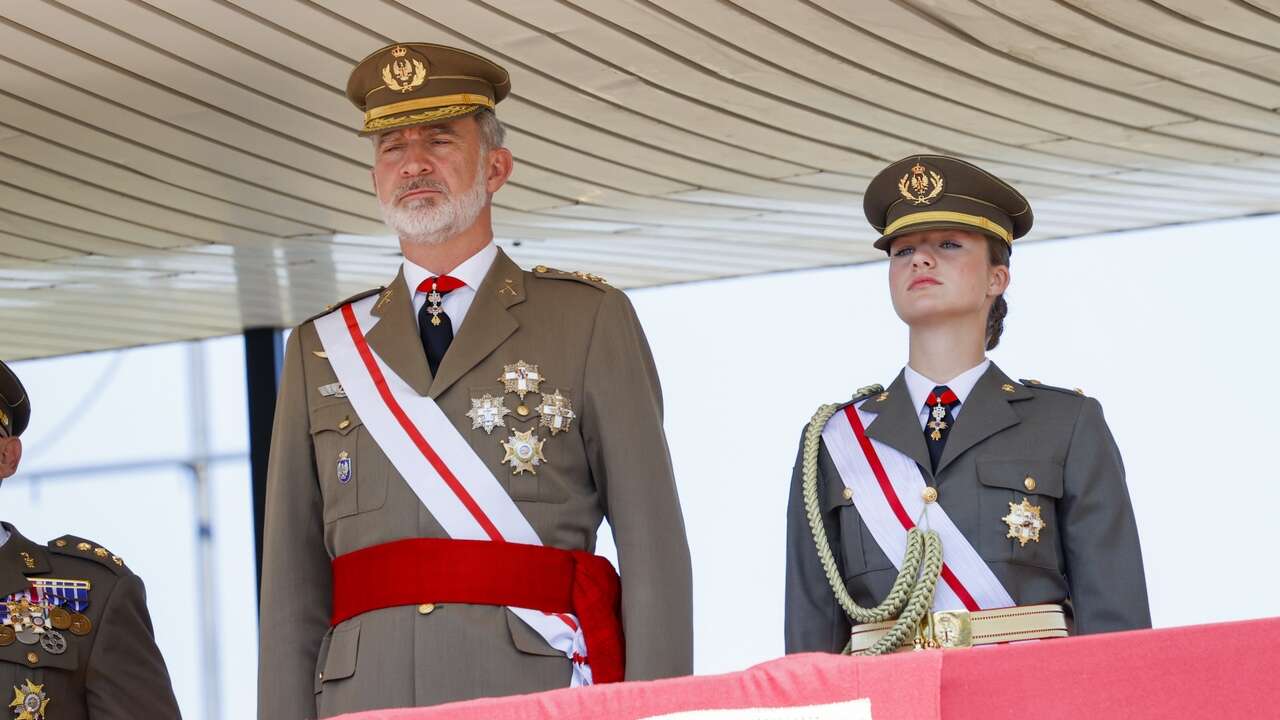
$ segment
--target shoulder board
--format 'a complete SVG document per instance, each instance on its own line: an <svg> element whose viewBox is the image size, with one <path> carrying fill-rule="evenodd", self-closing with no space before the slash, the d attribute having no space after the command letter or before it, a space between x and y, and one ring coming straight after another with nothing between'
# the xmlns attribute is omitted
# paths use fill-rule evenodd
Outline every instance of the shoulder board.
<svg viewBox="0 0 1280 720"><path fill-rule="evenodd" d="M858 389L847 404L857 402L873 395L878 395L884 393L884 387L879 384L872 384Z"/></svg>
<svg viewBox="0 0 1280 720"><path fill-rule="evenodd" d="M95 561L120 575L126 575L132 572L124 563L123 559L102 546L82 538L71 535L65 535L48 543L49 550L53 553Z"/></svg>
<svg viewBox="0 0 1280 720"><path fill-rule="evenodd" d="M1033 389L1038 389L1049 390L1077 396L1086 396L1085 391L1080 388L1076 388L1072 389L1047 385L1036 379L1019 379L1020 384Z"/></svg>
<svg viewBox="0 0 1280 720"><path fill-rule="evenodd" d="M607 281L599 275L577 271L568 271L560 270L543 265L533 267L533 276L553 279L572 280L603 290L611 288Z"/></svg>
<svg viewBox="0 0 1280 720"><path fill-rule="evenodd" d="M304 325L328 314L336 309L369 296L383 291L386 287L378 287L363 291L336 303L328 306L321 312L317 313L303 321L300 325Z"/></svg>

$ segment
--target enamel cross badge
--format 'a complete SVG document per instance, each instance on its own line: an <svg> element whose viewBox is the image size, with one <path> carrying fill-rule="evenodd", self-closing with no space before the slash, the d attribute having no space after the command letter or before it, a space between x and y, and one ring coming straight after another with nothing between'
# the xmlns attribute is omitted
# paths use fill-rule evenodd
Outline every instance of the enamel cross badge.
<svg viewBox="0 0 1280 720"><path fill-rule="evenodd" d="M1010 513L1001 519L1008 525L1009 529L1006 537L1019 540L1020 546L1024 546L1031 541L1040 542L1040 531L1046 526L1041 516L1041 507L1030 504L1025 497L1020 504L1009 503Z"/></svg>
<svg viewBox="0 0 1280 720"><path fill-rule="evenodd" d="M36 685L28 678L22 686L14 687L14 698L8 706L13 710L16 720L45 720L47 708L50 701L44 691L44 685Z"/></svg>
<svg viewBox="0 0 1280 720"><path fill-rule="evenodd" d="M495 427L506 427L504 418L512 412L505 404L504 399L485 393L480 399L472 398L471 403L472 407L466 414L472 421L472 429L483 429L489 435Z"/></svg>
<svg viewBox="0 0 1280 720"><path fill-rule="evenodd" d="M539 372L537 365L531 365L521 360L514 364L505 365L503 372L499 379L504 385L505 392L513 392L518 394L522 401L528 392L538 392L543 378Z"/></svg>
<svg viewBox="0 0 1280 720"><path fill-rule="evenodd" d="M553 436L562 431L568 431L573 420L576 416L572 408L571 401L560 393L558 389L552 394L542 394L542 400L538 408L540 416L540 425L550 429Z"/></svg>

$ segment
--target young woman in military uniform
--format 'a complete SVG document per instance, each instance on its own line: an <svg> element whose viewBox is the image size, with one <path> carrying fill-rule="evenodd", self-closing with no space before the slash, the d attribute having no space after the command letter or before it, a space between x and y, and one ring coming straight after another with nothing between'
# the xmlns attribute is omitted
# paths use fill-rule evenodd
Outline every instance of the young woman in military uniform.
<svg viewBox="0 0 1280 720"><path fill-rule="evenodd" d="M847 404L822 406L802 436L789 501L785 632L787 652L840 651L878 654L906 647L966 646L1150 627L1150 619L1138 535L1119 453L1096 399L1031 380L1014 382L986 357L1002 336L1012 242L1030 229L1033 215L1026 199L1012 187L972 164L942 156L916 156L892 164L871 181L863 201L867 219L882 235L875 245L888 253L890 293L896 313L910 328L908 364L888 388L864 387Z"/></svg>

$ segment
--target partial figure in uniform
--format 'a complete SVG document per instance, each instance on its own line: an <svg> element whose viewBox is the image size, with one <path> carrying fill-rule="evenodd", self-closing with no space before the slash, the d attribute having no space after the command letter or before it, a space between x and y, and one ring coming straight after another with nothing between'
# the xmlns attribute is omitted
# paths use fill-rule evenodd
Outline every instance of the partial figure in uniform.
<svg viewBox="0 0 1280 720"><path fill-rule="evenodd" d="M890 293L896 314L910 327L908 364L887 389L877 385L861 388L848 403L820 407L803 434L789 501L785 627L786 652L822 651L879 654L903 648L956 647L1145 628L1151 624L1138 534L1119 452L1096 401L1082 392L1007 377L984 353L996 347L1003 330L1012 243L1031 229L1033 213L1026 199L1012 187L972 164L949 157L922 155L895 162L871 180L863 199L866 218L882 235L875 247L888 252Z"/></svg>
<svg viewBox="0 0 1280 720"><path fill-rule="evenodd" d="M0 716L6 707L17 720L133 720L140 718L172 719L181 717L164 660L155 642L142 580L130 571L121 558L96 543L67 534L43 546L26 539L9 522L0 522L0 694ZM0 361L0 482L16 473L22 456L21 436L30 419L31 403L22 384L8 366ZM8 511L14 503L2 502L0 507Z"/></svg>
<svg viewBox="0 0 1280 720"><path fill-rule="evenodd" d="M259 715L265 718L315 718L377 708L416 706L606 682L674 676L692 673L691 567L684 526L663 428L660 386L647 341L628 298L596 275L539 267L522 271L493 241L491 200L512 173L513 160L493 108L511 89L506 71L482 57L438 44L402 43L379 49L357 65L349 79L347 97L365 114L361 132L373 142L373 183L386 222L399 236L405 262L388 286L363 293L298 326L288 341L275 422L268 481L261 614ZM621 582L609 561L593 555L598 527L607 517L617 543Z"/></svg>

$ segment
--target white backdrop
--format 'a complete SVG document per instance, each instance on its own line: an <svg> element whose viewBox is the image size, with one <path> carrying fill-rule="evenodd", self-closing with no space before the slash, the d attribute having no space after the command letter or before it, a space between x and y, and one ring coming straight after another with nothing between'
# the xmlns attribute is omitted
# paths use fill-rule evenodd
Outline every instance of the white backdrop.
<svg viewBox="0 0 1280 720"><path fill-rule="evenodd" d="M1280 440L1280 378L1273 301L1280 258L1280 216L1025 245L1014 249L1005 338L991 356L1009 375L1084 390L1099 399L1122 450L1142 538L1154 622L1160 627L1280 614L1280 584L1275 575L1274 530L1280 509L1280 477L1273 454ZM906 360L906 335L888 300L885 262L865 265L632 292L659 365L667 408L667 425L694 562L696 667L699 673L735 670L782 654L785 504L801 428L819 404L846 399L858 386L890 382Z"/></svg>

